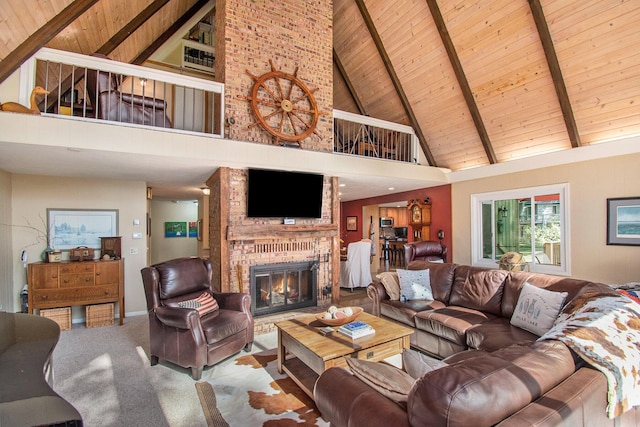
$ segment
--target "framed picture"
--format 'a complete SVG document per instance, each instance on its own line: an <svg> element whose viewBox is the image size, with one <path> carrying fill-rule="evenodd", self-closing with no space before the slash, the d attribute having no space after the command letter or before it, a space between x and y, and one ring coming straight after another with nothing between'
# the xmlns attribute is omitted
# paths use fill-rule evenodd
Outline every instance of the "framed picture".
<svg viewBox="0 0 640 427"><path fill-rule="evenodd" d="M198 237L198 222L196 221L190 221L188 224L188 236L191 237Z"/></svg>
<svg viewBox="0 0 640 427"><path fill-rule="evenodd" d="M346 221L346 230L349 231L357 231L357 216L347 216Z"/></svg>
<svg viewBox="0 0 640 427"><path fill-rule="evenodd" d="M187 222L165 222L165 237L169 238L174 237L187 237Z"/></svg>
<svg viewBox="0 0 640 427"><path fill-rule="evenodd" d="M82 246L97 249L101 248L101 237L118 236L118 210L109 210L91 209L87 210L71 209L52 209L47 209L47 215L49 235L49 246L54 249L67 250Z"/></svg>
<svg viewBox="0 0 640 427"><path fill-rule="evenodd" d="M607 245L619 245L640 246L640 197L634 197L632 198L613 198L607 199Z"/></svg>

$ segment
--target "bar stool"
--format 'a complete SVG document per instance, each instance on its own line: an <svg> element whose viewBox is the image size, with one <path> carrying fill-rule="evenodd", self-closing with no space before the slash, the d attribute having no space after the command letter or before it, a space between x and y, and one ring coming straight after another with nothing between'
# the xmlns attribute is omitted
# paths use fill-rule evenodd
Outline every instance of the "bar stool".
<svg viewBox="0 0 640 427"><path fill-rule="evenodd" d="M404 266L405 256L404 248L400 246L396 246L394 249L394 264L398 264L402 267Z"/></svg>
<svg viewBox="0 0 640 427"><path fill-rule="evenodd" d="M387 242L381 244L380 260L390 261L392 252L392 248L390 247L389 246Z"/></svg>

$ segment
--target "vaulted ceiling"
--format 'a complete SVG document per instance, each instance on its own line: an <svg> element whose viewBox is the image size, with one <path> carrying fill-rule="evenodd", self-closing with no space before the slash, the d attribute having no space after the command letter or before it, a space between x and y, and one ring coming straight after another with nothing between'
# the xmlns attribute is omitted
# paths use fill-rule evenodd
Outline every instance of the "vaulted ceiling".
<svg viewBox="0 0 640 427"><path fill-rule="evenodd" d="M413 126L430 165L460 170L640 134L640 0L334 0L334 108ZM120 61L140 64L208 2L202 0L3 0L0 10L0 81L4 80L26 58L41 46L87 54L98 51Z"/></svg>

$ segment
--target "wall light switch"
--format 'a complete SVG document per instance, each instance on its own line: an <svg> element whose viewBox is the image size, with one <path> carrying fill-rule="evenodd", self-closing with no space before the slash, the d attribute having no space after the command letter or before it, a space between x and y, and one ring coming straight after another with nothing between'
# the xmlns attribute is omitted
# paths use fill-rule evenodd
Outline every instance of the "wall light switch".
<svg viewBox="0 0 640 427"><path fill-rule="evenodd" d="M142 237L142 233L133 233L132 236L133 239L141 239Z"/></svg>
<svg viewBox="0 0 640 427"><path fill-rule="evenodd" d="M133 225L135 226L139 226L140 224L140 220L138 219L134 219L133 221Z"/></svg>
<svg viewBox="0 0 640 427"><path fill-rule="evenodd" d="M136 247L131 247L130 250L130 255L137 255L138 253L138 248Z"/></svg>

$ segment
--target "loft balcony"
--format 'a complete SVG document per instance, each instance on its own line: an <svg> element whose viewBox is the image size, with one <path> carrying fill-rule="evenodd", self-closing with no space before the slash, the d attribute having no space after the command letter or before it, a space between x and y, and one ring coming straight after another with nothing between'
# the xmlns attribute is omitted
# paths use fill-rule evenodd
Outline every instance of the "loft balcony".
<svg viewBox="0 0 640 427"><path fill-rule="evenodd" d="M419 162L419 148L417 136L411 127L369 117L338 110L334 110L334 152L336 153L413 163Z"/></svg>
<svg viewBox="0 0 640 427"><path fill-rule="evenodd" d="M38 108L44 116L89 122L109 122L116 125L153 129L177 133L185 133L224 139L224 85L213 81L115 61L102 57L42 48L21 67L20 104L28 105L32 88L40 86L48 90L49 94L38 97ZM411 127L342 111L334 110L333 154L380 159L409 163L417 163L420 155L416 136Z"/></svg>
<svg viewBox="0 0 640 427"><path fill-rule="evenodd" d="M26 83L20 90L22 104L26 104L31 88L41 86L51 93L38 98L38 106L43 115L86 121L106 120L126 126L154 127L173 132L193 132L219 138L224 137L224 85L217 82L115 61L102 57L83 55L43 48L24 64L21 71L30 77L20 80Z"/></svg>

